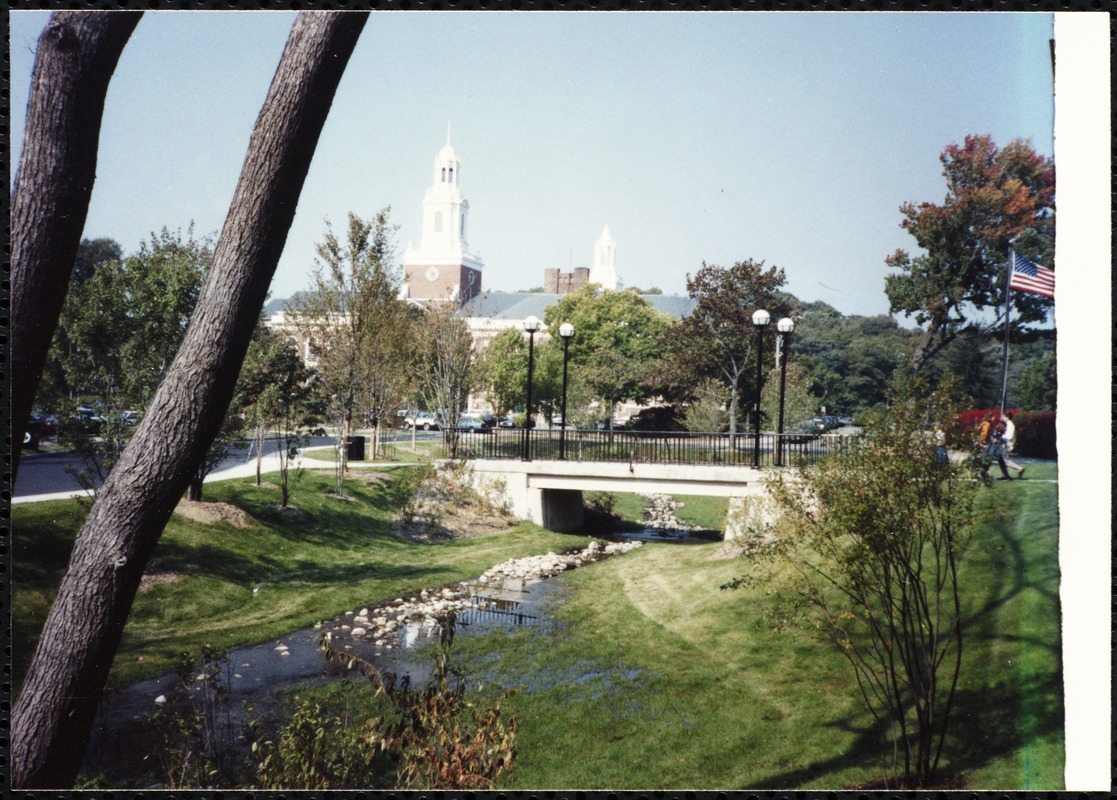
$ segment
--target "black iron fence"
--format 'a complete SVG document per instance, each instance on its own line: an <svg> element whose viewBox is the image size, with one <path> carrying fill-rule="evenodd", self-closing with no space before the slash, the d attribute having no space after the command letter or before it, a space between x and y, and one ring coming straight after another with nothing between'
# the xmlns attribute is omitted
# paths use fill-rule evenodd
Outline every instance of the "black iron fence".
<svg viewBox="0 0 1117 800"><path fill-rule="evenodd" d="M711 433L614 430L508 429L496 428L483 433L464 433L459 440L458 456L468 458L534 460L695 465L756 466L762 467L795 466L812 462L847 444L850 439L837 434L787 434L761 433L758 441L752 433Z"/></svg>

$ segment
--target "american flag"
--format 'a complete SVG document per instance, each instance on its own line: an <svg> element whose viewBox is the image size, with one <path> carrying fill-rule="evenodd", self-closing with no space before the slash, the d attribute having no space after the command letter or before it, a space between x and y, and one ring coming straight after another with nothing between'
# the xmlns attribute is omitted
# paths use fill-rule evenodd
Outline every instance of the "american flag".
<svg viewBox="0 0 1117 800"><path fill-rule="evenodd" d="M1014 255L1014 261L1009 285L1011 289L1043 296L1054 299L1055 277L1054 271L1038 265L1019 255Z"/></svg>

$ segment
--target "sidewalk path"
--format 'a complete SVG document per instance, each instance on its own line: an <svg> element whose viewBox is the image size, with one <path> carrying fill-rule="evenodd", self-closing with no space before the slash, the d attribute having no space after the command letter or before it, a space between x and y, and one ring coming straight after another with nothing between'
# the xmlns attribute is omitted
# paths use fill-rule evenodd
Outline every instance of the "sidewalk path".
<svg viewBox="0 0 1117 800"><path fill-rule="evenodd" d="M256 476L256 459L253 457L247 461L214 471L206 477L205 483ZM54 493L12 497L12 505L66 499L92 495L90 491L79 490ZM420 462L391 462L349 461L350 467L356 469L388 469L407 466L416 466ZM278 452L274 452L264 455L260 471L264 474L278 471L280 467ZM307 460L297 457L294 466L309 469L333 469L333 463L328 461ZM326 445L306 448L302 453L318 450L333 450L333 445Z"/></svg>

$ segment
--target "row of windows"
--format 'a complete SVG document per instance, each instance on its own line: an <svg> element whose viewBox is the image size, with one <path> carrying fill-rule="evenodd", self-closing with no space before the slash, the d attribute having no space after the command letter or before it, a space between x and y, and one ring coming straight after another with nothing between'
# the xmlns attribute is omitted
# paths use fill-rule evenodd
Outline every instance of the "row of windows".
<svg viewBox="0 0 1117 800"><path fill-rule="evenodd" d="M451 184L454 180L454 168L452 167L449 168L443 167L441 171L441 180L444 184L448 179ZM460 169L459 171L459 178L460 176Z"/></svg>

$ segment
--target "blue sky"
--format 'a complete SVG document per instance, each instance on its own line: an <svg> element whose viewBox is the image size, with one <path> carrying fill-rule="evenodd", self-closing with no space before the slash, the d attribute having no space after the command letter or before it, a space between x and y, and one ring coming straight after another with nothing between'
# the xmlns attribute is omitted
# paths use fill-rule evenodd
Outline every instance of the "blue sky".
<svg viewBox="0 0 1117 800"><path fill-rule="evenodd" d="M590 266L594 242L607 223L617 243L617 267L624 284L685 294L685 277L706 262L726 265L749 257L785 268L789 289L805 300L824 300L845 313L886 313L884 256L913 242L899 227L901 202L943 199L940 150L970 133L989 133L1001 145L1018 136L1052 155L1053 93L1049 48L1053 16L1029 13L477 13L381 12L372 15L346 72L319 145L271 292L279 298L303 287L327 218L341 224L350 210L364 217L391 205L399 250L418 241L422 198L448 127L462 163L462 189L470 204L469 244L485 261L484 286L509 291L541 285L544 267ZM220 231L252 128L294 16L283 12L147 12L129 41L110 87L86 237L113 237L130 253L153 229L194 227L200 235ZM46 12L11 13L13 165L18 157L33 52Z"/></svg>

